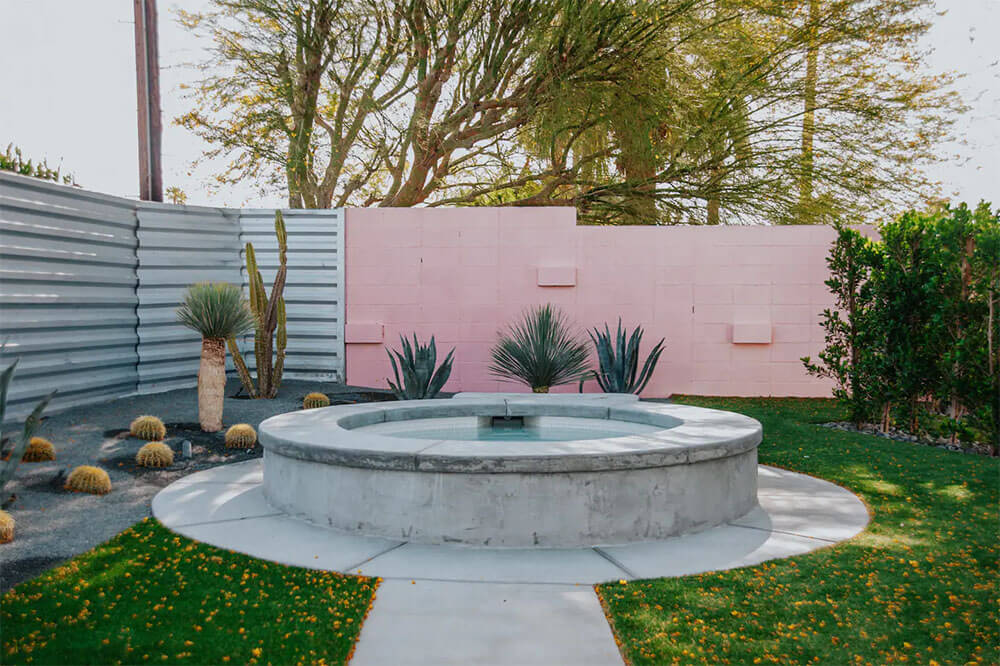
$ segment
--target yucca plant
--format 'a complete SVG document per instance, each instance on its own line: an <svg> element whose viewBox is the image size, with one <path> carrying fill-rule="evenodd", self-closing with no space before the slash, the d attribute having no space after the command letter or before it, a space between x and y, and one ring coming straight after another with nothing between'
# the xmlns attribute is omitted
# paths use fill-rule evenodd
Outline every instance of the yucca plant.
<svg viewBox="0 0 1000 666"><path fill-rule="evenodd" d="M489 368L493 375L503 379L512 379L528 385L535 393L547 393L550 387L577 381L587 373L588 351L585 343L576 336L563 313L552 305L546 304L525 311L520 321L512 325L505 331L500 333L500 338L491 351L492 362Z"/></svg>
<svg viewBox="0 0 1000 666"><path fill-rule="evenodd" d="M640 393L648 383L664 348L665 338L661 338L648 355L640 371L638 362L640 345L643 334L642 327L637 327L629 336L622 326L620 318L614 340L606 323L604 333L595 327L593 331L589 333L596 350L599 368L591 374L605 393Z"/></svg>
<svg viewBox="0 0 1000 666"><path fill-rule="evenodd" d="M5 485L13 476L24 455L26 448L40 425L42 413L57 391L53 391L43 398L35 407L24 423L20 439L13 446L9 455L5 461L0 461L0 500L4 499L1 494ZM0 375L0 427L4 423L6 412L8 392L19 359L15 359ZM0 432L0 442L4 441Z"/></svg>
<svg viewBox="0 0 1000 666"><path fill-rule="evenodd" d="M451 373L454 347L435 371L437 359L435 339L432 335L428 346L421 345L414 333L412 346L401 334L400 339L403 352L387 349L394 373L395 381L389 381L390 388L398 399L430 399L437 395L447 381Z"/></svg>
<svg viewBox="0 0 1000 666"><path fill-rule="evenodd" d="M200 425L203 431L214 432L221 430L226 376L225 370L226 338L244 334L255 326L255 318L242 296L240 288L228 283L205 283L192 284L186 291L183 304L177 309L177 318L183 325L196 331L203 336L198 379L198 400Z"/></svg>

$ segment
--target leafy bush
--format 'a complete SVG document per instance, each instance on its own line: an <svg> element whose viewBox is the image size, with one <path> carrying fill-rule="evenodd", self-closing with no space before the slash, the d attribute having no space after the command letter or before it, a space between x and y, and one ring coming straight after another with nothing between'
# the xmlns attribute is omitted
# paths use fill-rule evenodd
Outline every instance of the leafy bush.
<svg viewBox="0 0 1000 666"><path fill-rule="evenodd" d="M389 380L389 386L399 400L415 399L433 399L441 390L450 376L454 352L454 348L449 352L439 367L435 370L437 363L436 345L434 335L426 346L420 344L414 333L412 346L405 337L399 336L403 352L387 349L394 373L395 382Z"/></svg>
<svg viewBox="0 0 1000 666"><path fill-rule="evenodd" d="M47 161L43 159L40 163L35 163L30 159L25 160L20 148L15 146L11 143L7 147L6 151L0 154L0 170L6 170L23 175L56 182L68 185L76 185L75 177L71 174L61 174L61 168L52 169L48 166Z"/></svg>
<svg viewBox="0 0 1000 666"><path fill-rule="evenodd" d="M641 393L650 379L664 347L665 338L661 338L648 355L640 372L638 364L640 343L643 335L642 327L637 327L628 337L619 318L616 335L613 342L607 323L603 332L596 328L590 334L597 354L599 369L592 374L605 393Z"/></svg>
<svg viewBox="0 0 1000 666"><path fill-rule="evenodd" d="M832 276L826 283L836 297L836 307L821 314L827 344L815 363L808 356L802 360L810 373L835 380L834 396L849 406L854 422L878 421L884 431L896 423L916 434L947 435L956 440L990 441L994 454L1000 453L1000 215L983 202L973 210L964 204L957 207L944 206L927 212L912 211L880 227L881 240L868 240L852 229L841 228L827 261Z"/></svg>
<svg viewBox="0 0 1000 666"><path fill-rule="evenodd" d="M562 312L549 304L524 311L521 320L500 333L500 338L491 351L490 372L496 377L518 381L541 393L548 392L549 387L577 381L588 373L588 353L586 345L576 336Z"/></svg>

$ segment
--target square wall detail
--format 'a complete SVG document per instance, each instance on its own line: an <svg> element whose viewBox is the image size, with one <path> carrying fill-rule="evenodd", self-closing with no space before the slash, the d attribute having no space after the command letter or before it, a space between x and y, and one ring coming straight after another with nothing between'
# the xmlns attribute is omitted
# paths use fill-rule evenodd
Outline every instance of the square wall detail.
<svg viewBox="0 0 1000 666"><path fill-rule="evenodd" d="M537 267L537 285L547 287L571 287L576 285L576 266L547 266L547 267Z"/></svg>
<svg viewBox="0 0 1000 666"><path fill-rule="evenodd" d="M732 334L732 340L733 344L770 344L772 341L772 327L770 321L760 322L737 321L733 323Z"/></svg>

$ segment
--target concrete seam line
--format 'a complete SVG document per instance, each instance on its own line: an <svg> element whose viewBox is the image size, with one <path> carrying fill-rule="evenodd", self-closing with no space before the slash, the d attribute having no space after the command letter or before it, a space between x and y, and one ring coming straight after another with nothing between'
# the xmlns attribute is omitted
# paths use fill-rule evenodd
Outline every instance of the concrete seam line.
<svg viewBox="0 0 1000 666"><path fill-rule="evenodd" d="M771 533L783 534L788 535L811 539L828 543L838 543L841 541L793 532L789 531L764 528L748 525L742 525L729 522L731 523L724 523L728 526L761 531Z"/></svg>
<svg viewBox="0 0 1000 666"><path fill-rule="evenodd" d="M638 576L615 558L600 548L596 546L591 549L605 559L624 572L629 578L633 579L640 578Z"/></svg>
<svg viewBox="0 0 1000 666"><path fill-rule="evenodd" d="M407 544L407 541L403 541L375 554L354 565L348 567L344 567L342 571L348 573L353 570L358 569L362 566L375 559Z"/></svg>
<svg viewBox="0 0 1000 666"><path fill-rule="evenodd" d="M581 582L558 582L518 580L494 580L426 577L418 576L384 576L373 574L368 577L377 577L383 580L402 581L411 581L489 585L510 585L539 586L592 587L593 583ZM365 577L369 574L357 574ZM615 581L605 581L610 583Z"/></svg>
<svg viewBox="0 0 1000 666"><path fill-rule="evenodd" d="M175 524L169 525L165 522L161 520L161 524L171 529L215 524L233 522L261 518L280 516L285 514L278 512L273 513L242 516L240 517L215 520L200 521L191 523Z"/></svg>

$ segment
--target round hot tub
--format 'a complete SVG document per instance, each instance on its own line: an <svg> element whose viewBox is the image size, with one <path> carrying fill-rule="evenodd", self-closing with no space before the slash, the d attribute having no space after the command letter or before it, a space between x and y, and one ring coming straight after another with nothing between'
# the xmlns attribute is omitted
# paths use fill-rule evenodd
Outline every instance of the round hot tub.
<svg viewBox="0 0 1000 666"><path fill-rule="evenodd" d="M269 502L282 511L340 531L425 543L523 547L573 547L653 540L706 529L741 516L757 505L757 447L762 439L760 423L740 414L680 405L639 402L634 395L461 394L450 400L406 401L330 407L284 414L267 419L259 428L264 454L264 491Z"/></svg>

